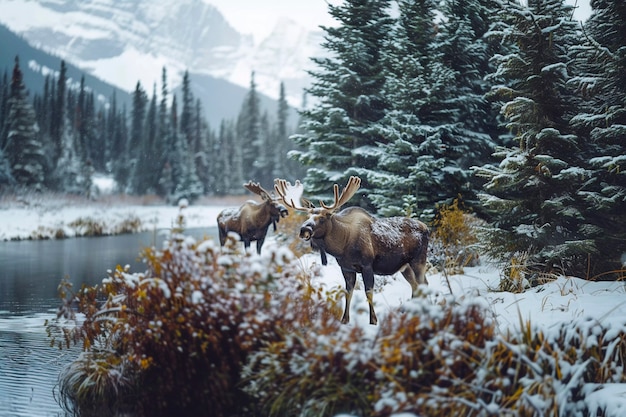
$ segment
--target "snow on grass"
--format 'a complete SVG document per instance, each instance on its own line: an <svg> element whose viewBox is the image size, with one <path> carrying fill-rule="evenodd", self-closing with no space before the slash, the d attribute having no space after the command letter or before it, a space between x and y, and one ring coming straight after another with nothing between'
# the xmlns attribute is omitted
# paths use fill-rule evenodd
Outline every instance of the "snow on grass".
<svg viewBox="0 0 626 417"><path fill-rule="evenodd" d="M69 226L74 222L81 219L92 219L112 228L128 219L137 218L141 221L140 230L157 230L170 229L176 226L176 220L180 210L177 206L161 205L145 205L138 203L118 203L109 201L105 203L83 201L35 200L29 198L23 201L3 202L0 206L0 240L16 240L32 238L36 235L53 235L50 231L61 230L66 237L76 236L76 228ZM184 209L186 223L185 228L212 227L217 227L216 217L226 206L192 205ZM99 184L104 187L106 183Z"/></svg>

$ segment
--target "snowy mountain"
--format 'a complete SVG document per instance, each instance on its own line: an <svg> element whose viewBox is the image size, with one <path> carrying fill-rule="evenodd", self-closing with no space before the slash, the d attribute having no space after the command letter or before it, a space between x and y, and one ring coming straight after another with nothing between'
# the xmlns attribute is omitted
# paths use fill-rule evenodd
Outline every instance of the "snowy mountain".
<svg viewBox="0 0 626 417"><path fill-rule="evenodd" d="M60 57L97 77L126 91L133 91L139 79L148 92L154 83L161 85L161 69L167 67L169 89L179 85L185 69L191 73L223 79L246 88L250 86L250 74L254 71L258 91L272 97L278 97L280 81L284 82L291 104L300 105L302 89L309 81L306 71L311 65L309 57L320 54L321 33L312 33L298 26L295 22L283 19L266 39L255 46L251 36L238 33L225 19L217 8L200 0L0 0L0 22L25 38L30 44Z"/></svg>

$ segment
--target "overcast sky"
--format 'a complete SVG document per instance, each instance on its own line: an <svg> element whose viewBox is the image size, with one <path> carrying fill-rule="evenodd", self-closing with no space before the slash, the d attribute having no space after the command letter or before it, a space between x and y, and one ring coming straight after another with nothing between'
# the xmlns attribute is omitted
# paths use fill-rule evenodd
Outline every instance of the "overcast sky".
<svg viewBox="0 0 626 417"><path fill-rule="evenodd" d="M340 0L204 0L205 2L216 6L235 29L241 33L251 34L255 35L255 41L259 42L272 31L280 17L289 17L309 29L316 29L321 25L333 25L335 21L328 13L327 1L337 4Z"/></svg>
<svg viewBox="0 0 626 417"><path fill-rule="evenodd" d="M331 26L337 23L328 13L327 3L339 4L342 0L203 0L217 7L233 27L241 33L253 34L257 43L263 40L274 28L278 19L283 16L291 18L307 28L315 29L322 25ZM589 0L565 0L569 4L576 4L580 7L576 12L576 18L585 20L590 12Z"/></svg>

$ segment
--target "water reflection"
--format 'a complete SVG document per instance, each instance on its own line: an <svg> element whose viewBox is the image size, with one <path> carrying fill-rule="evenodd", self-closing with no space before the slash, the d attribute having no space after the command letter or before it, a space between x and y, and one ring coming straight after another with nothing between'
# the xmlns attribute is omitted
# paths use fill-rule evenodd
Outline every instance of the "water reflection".
<svg viewBox="0 0 626 417"><path fill-rule="evenodd" d="M131 266L131 272L143 271L146 266L138 259L141 248L154 245L160 247L166 235L150 233L92 238L78 238L63 240L0 242L0 417L33 417L64 416L54 397L57 380L60 370L76 357L77 351L58 350L50 347L44 326L45 320L53 318L58 304L57 287L62 277L68 277L77 289L83 283L90 285L98 283L118 264ZM192 229L185 233L198 238L209 236L217 240L216 228Z"/></svg>

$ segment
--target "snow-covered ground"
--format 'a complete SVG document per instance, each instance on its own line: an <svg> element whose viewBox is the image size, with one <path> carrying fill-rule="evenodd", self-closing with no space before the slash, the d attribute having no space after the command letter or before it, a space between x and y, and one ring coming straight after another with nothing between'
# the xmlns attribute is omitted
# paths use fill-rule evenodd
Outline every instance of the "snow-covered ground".
<svg viewBox="0 0 626 417"><path fill-rule="evenodd" d="M431 271L427 276L433 296L452 293L455 297L472 297L478 299L492 311L500 329L504 332L519 330L520 320L529 321L548 334L563 324L583 319L616 329L622 329L626 320L626 286L624 282L594 282L572 277L560 277L555 280L518 294L497 291L500 275L497 269L489 265L464 268L464 274L446 277ZM32 204L15 204L0 206L0 239L24 238L40 227L55 227L68 224L77 218L91 217L113 222L123 216L135 215L148 222L156 228L168 228L175 224L179 209L175 207L162 205L149 205L95 204L73 205L36 203ZM398 307L410 299L411 288L399 273L390 277L378 277L374 299L376 312L380 320L389 309ZM626 384L610 384L593 392L593 400L604 407L606 416L618 416L626 407ZM216 225L216 217L223 208L234 204L192 205L184 209L187 227L208 227ZM360 278L352 301L351 324L368 327L369 317L367 303ZM314 284L330 288L344 285L341 273L334 259L329 256L329 264L321 268L322 274ZM318 254L310 254L301 258L304 268L320 262ZM278 244L270 236L274 234L269 230L266 245Z"/></svg>
<svg viewBox="0 0 626 417"><path fill-rule="evenodd" d="M100 205L96 204L60 205L37 204L8 207L0 207L0 240L28 239L35 234L41 234L46 231L62 229L67 237L73 237L77 230L69 225L80 219L92 219L107 225L114 225L135 217L141 219L142 230L167 229L175 225L179 211L178 207L161 205L159 206L135 204L112 204ZM216 218L219 212L230 205L216 206L193 205L185 209L186 228L217 227Z"/></svg>

